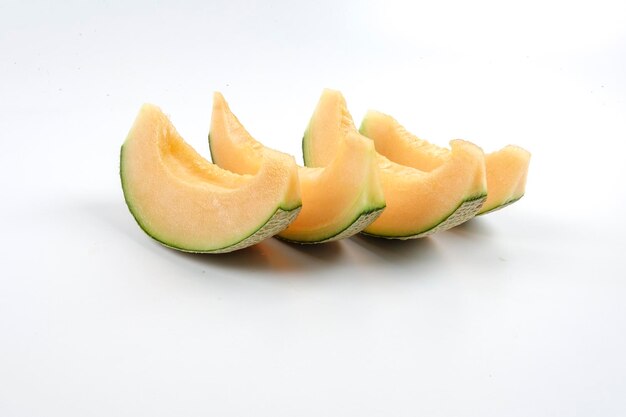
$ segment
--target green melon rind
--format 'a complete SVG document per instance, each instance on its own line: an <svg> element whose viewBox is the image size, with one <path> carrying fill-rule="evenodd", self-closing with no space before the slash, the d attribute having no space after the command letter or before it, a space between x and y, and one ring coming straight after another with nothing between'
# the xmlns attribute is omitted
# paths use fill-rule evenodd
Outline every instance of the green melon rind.
<svg viewBox="0 0 626 417"><path fill-rule="evenodd" d="M438 232L444 231L461 224L476 216L487 198L486 193L481 195L469 198L465 200L440 222L420 232L397 236L391 235L376 234L360 231L365 235L378 238L404 240L415 239L429 236ZM307 162L308 138L308 128L303 136L302 144L303 158L305 166L310 166Z"/></svg>
<svg viewBox="0 0 626 417"><path fill-rule="evenodd" d="M502 204L496 206L485 211L482 211L476 214L476 216L480 216L500 210L520 200L524 195L523 193L522 195L516 198L514 198Z"/></svg>
<svg viewBox="0 0 626 417"><path fill-rule="evenodd" d="M301 209L301 205L293 208L284 208L279 206L267 220L258 228L238 241L220 248L210 249L199 249L185 248L171 243L166 240L159 237L157 233L150 231L141 221L136 214L132 203L128 195L128 190L125 184L122 166L124 158L124 146L122 146L120 153L120 177L125 201L127 206L133 217L141 229L150 237L166 247L189 253L204 253L213 254L226 253L245 248L258 243L279 233L286 228L294 221Z"/></svg>
<svg viewBox="0 0 626 417"><path fill-rule="evenodd" d="M386 235L369 233L363 231L362 233L368 236L379 238L390 239L405 240L421 238L429 236L439 232L444 231L459 225L467 221L476 216L482 206L487 199L487 195L484 194L479 196L469 198L464 201L440 222L431 227L419 232L406 235Z"/></svg>
<svg viewBox="0 0 626 417"><path fill-rule="evenodd" d="M278 235L274 237L290 243L305 244L317 244L330 242L348 238L360 232L376 220L382 213L386 206L382 206L368 210L362 212L344 228L333 235L316 240L301 240L285 238Z"/></svg>
<svg viewBox="0 0 626 417"><path fill-rule="evenodd" d="M275 237L283 241L291 243L304 244L302 245L325 243L348 238L360 232L376 220L382 213L386 206L385 204L381 206L365 210L360 213L344 228L339 231L335 234L330 236L315 240L302 240L285 238L277 235ZM307 160L307 147L309 132L309 127L306 128L302 141L302 146L304 165L308 167ZM209 136L209 148L210 146L210 134Z"/></svg>
<svg viewBox="0 0 626 417"><path fill-rule="evenodd" d="M309 127L307 127L303 136L302 141L302 149L303 161L305 166L310 166L307 160L308 150L309 132Z"/></svg>
<svg viewBox="0 0 626 417"><path fill-rule="evenodd" d="M211 158L212 163L213 163L219 166L220 165L216 162L214 154L212 149L211 142L211 137L210 132L208 136L209 151Z"/></svg>

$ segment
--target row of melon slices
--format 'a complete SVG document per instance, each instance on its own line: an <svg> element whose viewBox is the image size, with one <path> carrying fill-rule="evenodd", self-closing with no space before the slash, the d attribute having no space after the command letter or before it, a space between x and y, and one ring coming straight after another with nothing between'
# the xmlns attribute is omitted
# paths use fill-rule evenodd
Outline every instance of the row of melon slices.
<svg viewBox="0 0 626 417"><path fill-rule="evenodd" d="M136 221L147 234L167 246L185 251L214 253L227 252L243 248L275 235L285 240L301 243L321 243L345 238L360 232L382 238L407 239L423 237L455 226L473 217L505 206L520 199L524 193L530 154L519 147L509 146L485 156L480 148L465 140L452 140L449 149L435 146L409 133L392 117L373 111L367 113L358 131L340 92L325 89L305 132L302 144L305 167L298 167L293 157L264 146L249 134L232 112L221 94L215 93L209 140L213 164L207 161L182 139L166 116L154 105L143 106L121 150L120 171L125 200Z"/></svg>

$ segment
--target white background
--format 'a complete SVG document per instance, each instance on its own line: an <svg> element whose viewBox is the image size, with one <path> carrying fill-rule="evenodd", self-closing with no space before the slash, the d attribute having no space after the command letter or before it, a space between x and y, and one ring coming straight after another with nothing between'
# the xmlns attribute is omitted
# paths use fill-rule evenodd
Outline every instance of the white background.
<svg viewBox="0 0 626 417"><path fill-rule="evenodd" d="M2 234L0 246L0 417L66 416L626 416L626 166L626 5L623 1L425 2L410 4L392 0L373 2L205 1L181 5L151 2L0 0L0 175ZM368 107L392 114L412 132L440 145L457 136L473 141L489 152L513 142L533 153L525 199L509 208L421 241L391 242L357 238L317 247L298 247L272 240L224 257L186 255L164 248L141 233L124 204L118 175L119 149L142 102L153 102L170 114L180 133L206 157L212 91L222 91L236 114L258 140L300 158L301 135L324 86L342 90L357 124Z"/></svg>

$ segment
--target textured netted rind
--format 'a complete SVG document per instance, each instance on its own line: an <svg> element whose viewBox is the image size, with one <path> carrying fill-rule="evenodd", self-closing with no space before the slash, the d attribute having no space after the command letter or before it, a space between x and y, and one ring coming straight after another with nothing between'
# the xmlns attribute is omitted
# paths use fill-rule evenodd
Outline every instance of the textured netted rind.
<svg viewBox="0 0 626 417"><path fill-rule="evenodd" d="M492 208L482 212L477 213L476 216L480 216L497 211L506 207L520 200L523 196L523 195L519 197L511 200L505 203Z"/></svg>
<svg viewBox="0 0 626 417"><path fill-rule="evenodd" d="M255 232L246 238L232 245L223 248L212 250L188 250L169 245L155 238L155 239L165 246L181 251L191 253L206 253L213 254L226 253L249 247L275 235L288 227L291 222L296 218L302 207L298 207L289 211L279 208L265 224Z"/></svg>
<svg viewBox="0 0 626 417"><path fill-rule="evenodd" d="M363 213L356 218L350 225L339 233L331 237L316 241L301 241L282 237L278 235L276 237L281 240L292 243L305 244L317 244L330 242L348 238L360 232L372 223L380 216L384 209L384 207L365 213Z"/></svg>
<svg viewBox="0 0 626 417"><path fill-rule="evenodd" d="M415 239L429 236L439 232L444 231L459 225L476 216L482 206L488 197L484 195L479 197L470 199L465 201L461 204L444 220L435 226L425 231L413 235L403 236L391 236L379 235L361 232L369 236L388 239L395 239L402 240Z"/></svg>

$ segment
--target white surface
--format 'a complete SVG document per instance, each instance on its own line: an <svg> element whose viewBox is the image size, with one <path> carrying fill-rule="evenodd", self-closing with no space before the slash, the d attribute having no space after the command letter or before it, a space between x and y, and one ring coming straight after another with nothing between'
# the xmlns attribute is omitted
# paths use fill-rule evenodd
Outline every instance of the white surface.
<svg viewBox="0 0 626 417"><path fill-rule="evenodd" d="M62 416L621 416L626 415L626 271L625 252L626 8L623 2L466 2L434 2L411 6L398 2L199 2L182 6L134 2L25 2L3 0L0 6L0 173L2 230L0 288L0 417ZM142 101L154 102L170 114L182 135L206 156L212 90L222 90L238 117L259 140L300 157L300 137L323 87L341 89L358 124L368 106L394 115L412 132L442 145L455 136L472 140L490 151L513 142L533 151L526 198L512 207L424 241L384 242L361 238L306 249L271 240L241 252L223 256L192 256L165 249L142 234L125 207L118 178L118 151Z"/></svg>

